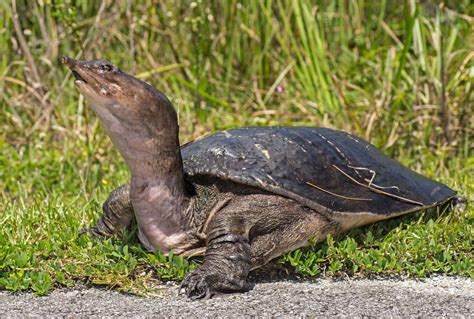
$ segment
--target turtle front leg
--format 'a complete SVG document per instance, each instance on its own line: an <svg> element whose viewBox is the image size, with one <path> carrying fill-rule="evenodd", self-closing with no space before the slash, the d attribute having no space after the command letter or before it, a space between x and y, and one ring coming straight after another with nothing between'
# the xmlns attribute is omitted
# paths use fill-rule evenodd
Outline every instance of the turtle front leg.
<svg viewBox="0 0 474 319"><path fill-rule="evenodd" d="M109 237L119 233L123 229L127 227L131 222L134 215L133 209L129 195L130 187L129 183L121 186L112 192L102 206L103 213L96 225L92 227L80 230L79 234L83 234L88 233L94 236L102 236Z"/></svg>
<svg viewBox="0 0 474 319"><path fill-rule="evenodd" d="M273 195L254 194L254 195L241 196L233 198L229 204L217 213L209 224L207 247L203 264L184 279L179 290L184 289L187 296L193 299L208 298L220 293L244 292L250 289L250 285L247 280L250 270L263 266L272 259L290 251L309 244L311 240L321 241L330 233L338 233L339 225L310 209L299 204L292 200Z"/></svg>
<svg viewBox="0 0 474 319"><path fill-rule="evenodd" d="M249 286L247 278L251 268L251 251L248 236L245 229L238 229L238 227L232 227L232 220L223 214L215 219L212 230L208 235L207 248L203 263L199 268L187 275L181 284L180 290L184 289L187 296L193 300L202 298L206 299L220 293L244 292L249 290Z"/></svg>

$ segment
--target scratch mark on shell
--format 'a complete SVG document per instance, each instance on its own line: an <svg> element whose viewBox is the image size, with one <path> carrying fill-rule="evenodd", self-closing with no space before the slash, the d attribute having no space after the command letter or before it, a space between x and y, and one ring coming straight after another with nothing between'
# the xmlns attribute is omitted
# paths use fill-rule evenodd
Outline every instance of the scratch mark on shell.
<svg viewBox="0 0 474 319"><path fill-rule="evenodd" d="M346 134L347 137L352 140L356 142L357 143L361 142L360 141L360 140L350 134Z"/></svg>
<svg viewBox="0 0 474 319"><path fill-rule="evenodd" d="M255 176L253 176L253 177L259 184L264 185L266 184L259 178Z"/></svg>
<svg viewBox="0 0 474 319"><path fill-rule="evenodd" d="M276 184L278 184L270 174L267 174L267 176L270 180Z"/></svg>
<svg viewBox="0 0 474 319"><path fill-rule="evenodd" d="M348 158L341 150L339 147L327 138L321 134L319 132L318 134L319 136L335 149L338 154L346 161L349 167L353 164L351 162ZM359 178L363 178L362 177L356 169L355 171Z"/></svg>
<svg viewBox="0 0 474 319"><path fill-rule="evenodd" d="M263 148L262 145L258 144L255 144L255 146L267 159L271 159L270 154L268 150Z"/></svg>

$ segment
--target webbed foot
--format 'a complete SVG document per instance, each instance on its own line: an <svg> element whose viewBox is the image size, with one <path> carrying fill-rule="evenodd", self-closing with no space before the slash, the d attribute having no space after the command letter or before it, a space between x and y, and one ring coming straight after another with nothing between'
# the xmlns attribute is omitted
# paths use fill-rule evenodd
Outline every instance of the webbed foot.
<svg viewBox="0 0 474 319"><path fill-rule="evenodd" d="M219 272L215 272L201 267L188 274L179 287L180 294L183 289L187 297L192 300L203 299L208 299L212 297L223 293L244 292L248 291L251 288L248 282L240 276L235 276L231 274L226 274Z"/></svg>

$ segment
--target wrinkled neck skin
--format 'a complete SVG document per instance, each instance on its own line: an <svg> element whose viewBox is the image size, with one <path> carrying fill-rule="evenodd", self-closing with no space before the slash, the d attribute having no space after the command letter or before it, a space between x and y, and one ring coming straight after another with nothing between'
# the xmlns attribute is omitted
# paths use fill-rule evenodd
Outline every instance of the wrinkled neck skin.
<svg viewBox="0 0 474 319"><path fill-rule="evenodd" d="M186 220L186 212L189 206L190 198L186 191L183 168L178 136L178 127L176 113L168 101L159 105L161 113L159 119L155 116L144 119L140 126L134 125L127 125L126 121L115 116L107 108L91 105L99 117L105 130L123 157L131 172L131 186L130 195L139 230L139 239L147 249L153 250L158 249L165 252L173 249L179 254L179 247L186 239L189 224ZM114 108L113 104L108 106Z"/></svg>

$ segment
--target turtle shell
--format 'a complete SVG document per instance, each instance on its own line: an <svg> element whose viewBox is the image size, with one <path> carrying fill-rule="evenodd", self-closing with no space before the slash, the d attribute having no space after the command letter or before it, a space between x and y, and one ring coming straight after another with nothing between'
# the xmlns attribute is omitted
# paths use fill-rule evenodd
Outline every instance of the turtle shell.
<svg viewBox="0 0 474 319"><path fill-rule="evenodd" d="M252 127L224 131L183 146L182 151L185 174L191 181L196 177L215 177L259 188L297 201L329 217L339 214L350 216L361 214L376 215L379 220L442 204L455 196L455 191L440 183L425 177L403 166L399 163L389 158L372 145L353 135L340 131L325 128L309 127Z"/></svg>

